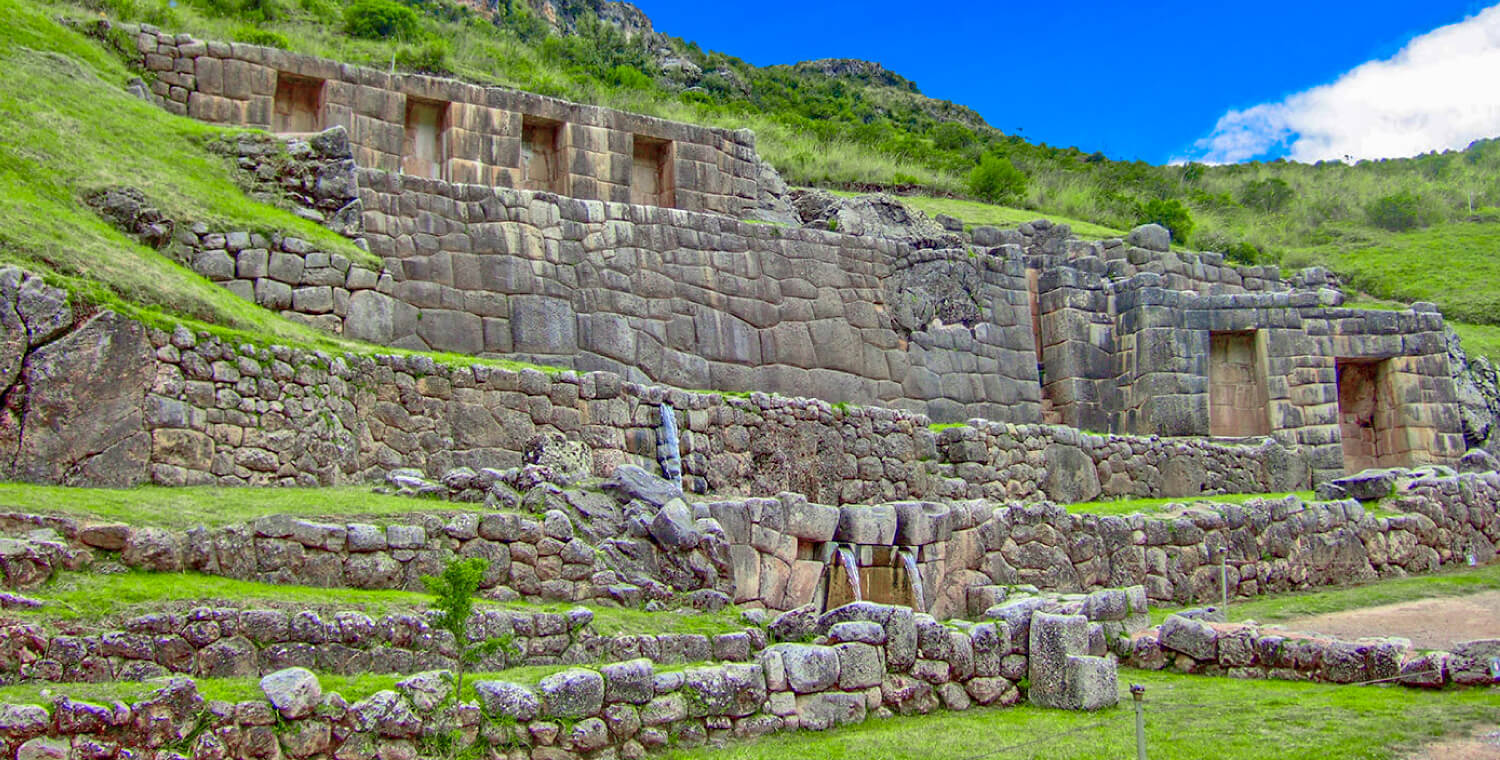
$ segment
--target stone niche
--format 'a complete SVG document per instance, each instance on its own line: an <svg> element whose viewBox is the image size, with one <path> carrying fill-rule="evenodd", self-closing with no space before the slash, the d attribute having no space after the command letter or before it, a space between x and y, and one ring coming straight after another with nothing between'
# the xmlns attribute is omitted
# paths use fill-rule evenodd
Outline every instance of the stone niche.
<svg viewBox="0 0 1500 760"><path fill-rule="evenodd" d="M277 75L272 127L275 133L308 133L321 131L324 127L323 109L325 81L321 80L294 76L282 72Z"/></svg>
<svg viewBox="0 0 1500 760"><path fill-rule="evenodd" d="M563 181L564 158L566 147L563 142L566 132L561 122L525 115L522 121L522 134L520 167L521 189L566 194Z"/></svg>
<svg viewBox="0 0 1500 760"><path fill-rule="evenodd" d="M1210 435L1217 437L1240 437L1263 436L1270 434L1269 402L1267 392L1263 342L1259 331L1211 332L1209 366Z"/></svg>
<svg viewBox="0 0 1500 760"><path fill-rule="evenodd" d="M630 181L631 203L638 205L675 207L674 167L674 151L673 142L635 135L633 141L632 171Z"/></svg>
<svg viewBox="0 0 1500 760"><path fill-rule="evenodd" d="M448 136L450 103L429 101L413 98L407 98L402 160L402 173L426 178L447 180L447 162L449 157Z"/></svg>
<svg viewBox="0 0 1500 760"><path fill-rule="evenodd" d="M1346 469L1351 473L1373 467L1406 466L1412 464L1410 437L1402 418L1400 399L1400 379L1394 369L1392 360L1338 359L1336 363L1340 431Z"/></svg>

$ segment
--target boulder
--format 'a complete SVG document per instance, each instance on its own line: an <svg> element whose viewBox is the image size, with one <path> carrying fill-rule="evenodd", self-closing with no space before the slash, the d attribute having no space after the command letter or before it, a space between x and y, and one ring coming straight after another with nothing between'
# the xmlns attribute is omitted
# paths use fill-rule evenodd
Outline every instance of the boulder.
<svg viewBox="0 0 1500 760"><path fill-rule="evenodd" d="M493 718L505 717L520 722L532 721L540 713L541 703L535 691L524 685L501 681L477 681L474 688L485 714Z"/></svg>
<svg viewBox="0 0 1500 760"><path fill-rule="evenodd" d="M1159 640L1163 648L1185 654L1197 660L1213 662L1217 660L1216 632L1209 624L1174 614L1167 617L1159 629Z"/></svg>
<svg viewBox="0 0 1500 760"><path fill-rule="evenodd" d="M1389 495L1400 477L1404 474L1404 470L1371 468L1349 476L1330 481L1332 485L1342 489L1349 497L1362 501L1381 499Z"/></svg>
<svg viewBox="0 0 1500 760"><path fill-rule="evenodd" d="M315 674L304 668L294 667L277 671L260 679L260 687L267 698L284 718L294 720L309 715L322 699L322 691L321 686Z"/></svg>
<svg viewBox="0 0 1500 760"><path fill-rule="evenodd" d="M839 681L840 663L837 651L831 647L799 644L778 644L771 648L780 657L788 687L798 693L814 693L829 689Z"/></svg>
<svg viewBox="0 0 1500 760"><path fill-rule="evenodd" d="M1097 470L1091 456L1079 447L1061 444L1054 444L1047 447L1044 452L1045 474L1042 487L1048 498L1060 504L1069 504L1090 501L1098 497L1102 490L1098 478Z"/></svg>
<svg viewBox="0 0 1500 760"><path fill-rule="evenodd" d="M1500 639L1485 639L1458 643L1453 649L1447 663L1447 668L1453 683L1466 686L1500 683Z"/></svg>
<svg viewBox="0 0 1500 760"><path fill-rule="evenodd" d="M1131 230L1126 237L1126 242L1130 245L1152 251L1161 252L1170 251L1171 239L1171 232L1162 225L1152 223L1138 226Z"/></svg>
<svg viewBox="0 0 1500 760"><path fill-rule="evenodd" d="M609 478L600 485L607 492L613 493L617 499L623 503L635 500L643 501L657 508L664 507L669 501L682 497L682 489L672 482L652 474L635 465L620 465Z"/></svg>
<svg viewBox="0 0 1500 760"><path fill-rule="evenodd" d="M702 539L701 533L697 530L691 509L681 498L673 498L663 505L652 520L649 527L650 533L662 546L679 551L689 551L697 547Z"/></svg>
<svg viewBox="0 0 1500 760"><path fill-rule="evenodd" d="M1492 472L1500 470L1500 459L1482 449L1472 449L1464 454L1459 460L1458 469L1460 473L1475 473Z"/></svg>
<svg viewBox="0 0 1500 760"><path fill-rule="evenodd" d="M603 677L597 671L575 668L548 676L539 683L538 688L549 717L568 719L589 717L597 714L603 705L605 687Z"/></svg>

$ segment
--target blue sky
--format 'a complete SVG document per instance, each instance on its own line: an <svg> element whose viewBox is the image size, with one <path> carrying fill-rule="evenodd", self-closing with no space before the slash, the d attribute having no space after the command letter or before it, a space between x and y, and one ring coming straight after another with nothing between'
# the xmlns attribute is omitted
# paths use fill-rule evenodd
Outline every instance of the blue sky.
<svg viewBox="0 0 1500 760"><path fill-rule="evenodd" d="M1500 5L1455 0L1219 3L1212 2L926 3L761 0L752 4L673 0L637 0L659 30L761 65L830 57L872 59L915 81L925 94L972 106L994 126L1038 142L1103 151L1113 157L1159 163L1187 158L1226 161L1284 156L1305 160L1343 156L1376 157L1465 145L1474 137L1500 135L1500 100L1488 93L1500 79ZM1444 99L1432 94L1444 87L1456 90Z"/></svg>

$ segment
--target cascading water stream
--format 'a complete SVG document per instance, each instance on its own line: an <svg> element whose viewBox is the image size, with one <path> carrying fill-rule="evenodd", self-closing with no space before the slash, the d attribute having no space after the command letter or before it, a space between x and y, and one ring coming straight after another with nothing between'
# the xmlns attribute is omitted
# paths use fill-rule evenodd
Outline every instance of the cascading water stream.
<svg viewBox="0 0 1500 760"><path fill-rule="evenodd" d="M863 601L862 592L857 559L851 547L844 545L837 548L836 553L846 575L854 601Z"/></svg>
<svg viewBox="0 0 1500 760"><path fill-rule="evenodd" d="M926 611L924 588L919 565L917 563L916 553L914 549L903 551L897 550L910 579L917 611L922 612Z"/></svg>

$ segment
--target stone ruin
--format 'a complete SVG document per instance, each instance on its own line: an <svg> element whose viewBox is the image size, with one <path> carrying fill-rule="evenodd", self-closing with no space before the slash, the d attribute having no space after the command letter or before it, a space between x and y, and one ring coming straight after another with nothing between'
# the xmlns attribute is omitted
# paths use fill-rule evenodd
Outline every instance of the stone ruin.
<svg viewBox="0 0 1500 760"><path fill-rule="evenodd" d="M685 736L688 743L1020 699L1058 708L1103 709L1117 699L1115 661L1262 677L1348 678L1391 672L1418 686L1479 682L1469 650L1444 658L1385 645L1314 642L1176 618L1150 629L1147 600L1185 604L1492 561L1500 534L1500 477L1483 451L1468 454L1442 316L1425 303L1400 312L1349 309L1329 273L1235 266L1216 254L1172 251L1163 229L1143 226L1124 239L1084 241L1044 219L1008 230L932 222L889 199L790 190L755 153L754 137L425 76L388 74L242 43L204 42L142 26L136 37L154 99L168 110L215 123L263 128L223 144L255 193L344 234L382 263L377 267L290 236L165 219L138 190L114 187L89 198L105 217L245 299L320 328L377 345L363 354L232 343L205 331L157 329L110 312L76 316L63 293L17 268L0 268L0 368L8 368L0 447L13 479L72 485L311 486L370 482L402 495L488 505L483 515L420 508L388 524L286 517L181 532L16 513L0 514L0 607L27 607L26 589L107 556L127 567L329 587L414 589L452 555L490 558L484 593L507 600L746 610L746 631L709 636L596 636L589 611L488 614L480 623L517 643L489 665L610 663L525 684L481 683L483 707L513 723L438 712L440 679L423 673L356 705L323 695L312 673L452 667L454 650L420 616L219 609L127 621L124 632L62 637L25 625L5 629L0 679L132 680L165 675L265 675L269 702L213 715L241 757L276 748L275 721L296 727L278 741L291 757L317 756L350 737L398 749L455 723L496 743L535 741L571 756L637 756ZM3 705L5 749L99 739L146 747L170 742L82 721L63 732L25 708ZM1056 504L1115 498L1283 492L1318 487L1321 501L1286 498L1176 507L1160 515L1074 515ZM134 710L197 711L192 683L177 681ZM653 666L711 659L725 664L666 674ZM1370 499L1387 498L1397 515L1366 511ZM470 362L387 349L454 352ZM1303 660L1352 664L1308 671Z"/></svg>

